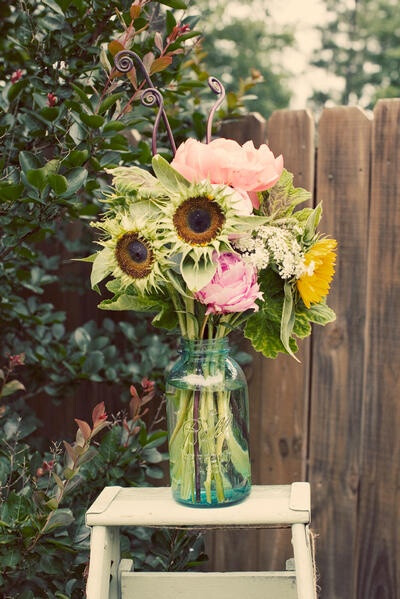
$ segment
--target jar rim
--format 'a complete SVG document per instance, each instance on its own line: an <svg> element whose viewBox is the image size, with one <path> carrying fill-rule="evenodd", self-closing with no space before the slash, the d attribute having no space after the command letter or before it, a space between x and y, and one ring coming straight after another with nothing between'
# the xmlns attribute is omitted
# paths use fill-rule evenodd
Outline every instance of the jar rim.
<svg viewBox="0 0 400 599"><path fill-rule="evenodd" d="M201 353L225 353L229 352L229 342L227 337L220 338L214 339L189 339L182 337L179 349L180 352Z"/></svg>

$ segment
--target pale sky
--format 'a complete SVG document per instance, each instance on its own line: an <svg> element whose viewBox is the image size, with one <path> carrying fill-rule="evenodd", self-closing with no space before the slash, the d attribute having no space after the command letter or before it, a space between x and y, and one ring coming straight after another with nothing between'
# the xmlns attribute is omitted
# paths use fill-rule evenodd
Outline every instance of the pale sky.
<svg viewBox="0 0 400 599"><path fill-rule="evenodd" d="M297 35L296 36L298 49L288 49L282 58L284 62L290 69L299 75L291 81L293 96L290 107L295 109L306 108L306 100L314 89L325 91L330 88L341 89L342 85L341 81L334 76L326 74L322 70L307 65L313 50L319 45L319 37L318 32L312 30L315 25L323 25L327 20L327 13L324 3L320 0L267 0L266 4L275 21L280 24L292 24L296 26Z"/></svg>

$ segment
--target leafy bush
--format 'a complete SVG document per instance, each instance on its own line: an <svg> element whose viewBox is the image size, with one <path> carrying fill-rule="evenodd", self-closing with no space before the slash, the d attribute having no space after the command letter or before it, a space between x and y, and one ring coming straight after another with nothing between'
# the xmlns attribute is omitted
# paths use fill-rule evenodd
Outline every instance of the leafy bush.
<svg viewBox="0 0 400 599"><path fill-rule="evenodd" d="M0 84L0 132L4 141L1 162L5 174L0 183L0 225L4 232L0 245L0 324L4 356L25 353L25 364L21 377L29 389L29 397L51 397L61 400L73 392L83 379L98 383L118 383L126 387L146 375L159 376L171 357L172 341L160 334L156 337L146 321L139 321L128 314L117 324L109 319L93 319L95 300L88 287L88 267L68 259L90 254L93 237L88 222L103 208L99 198L108 181L104 168L119 164L146 163L151 155L147 140L154 114L138 104L132 111L132 86L123 81L110 66L112 54L123 47L129 47L152 62L155 83L166 90L165 101L171 108L177 131L190 127L189 107L178 113L174 108L177 97L192 86L200 85L190 69L182 69L186 56L185 40L196 36L193 17L178 23L171 10L163 11L159 2L100 2L52 0L40 3L29 0L16 6L2 6L0 46L7 68L5 78ZM76 320L77 328L71 327L71 309L78 310L80 294L80 304L89 306ZM136 146L129 142L133 126L141 137ZM183 6L180 0L172 0L171 6Z"/></svg>
<svg viewBox="0 0 400 599"><path fill-rule="evenodd" d="M160 466L166 455L158 451L167 436L164 431L147 426L143 420L147 404L155 395L154 383L143 378L140 396L134 385L130 389L129 416L121 414L111 422L107 421L103 403L97 404L92 413L92 424L76 418L78 428L74 443L64 442L64 451L59 443L54 443L51 451L43 456L30 445L31 437L39 423L23 402L17 402L11 406L2 407L0 425L0 481L1 485L0 518L0 585L5 598L33 599L37 597L81 597L84 589L88 563L89 533L84 520L86 510L104 486L116 484L127 486L147 485L149 480L162 477L163 473ZM166 532L138 528L127 531L122 537L122 556L134 557L136 569L190 569L205 558L199 536L180 531ZM10 376L21 361L21 357L14 357L3 372L2 395L10 395L19 382Z"/></svg>
<svg viewBox="0 0 400 599"><path fill-rule="evenodd" d="M153 63L154 82L162 89L176 134L203 135L205 118L197 107L194 122L191 117L199 90L205 87L192 68L185 66L196 19L187 17L178 22L172 10L164 10L159 2L129 1L46 0L42 3L29 0L23 3L3 5L0 9L0 48L6 67L0 86L0 132L2 139L0 194L0 324L4 369L0 384L4 402L0 407L0 480L1 488L0 585L5 597L81 597L88 554L88 531L84 526L84 511L106 484L143 485L162 477L160 445L165 439L165 432L151 427L149 415L134 413L129 387L147 377L161 381L162 373L174 354L174 338L155 333L148 321L126 314L122 319L102 318L95 309L96 300L89 290L88 265L69 260L91 253L93 237L89 223L103 208L100 198L109 180L104 169L117 164L147 164L151 155L148 142L154 112L130 101L134 88L111 68L114 52L125 45ZM66 454L56 442L50 454L45 452L40 423L27 402L53 400L68 414L67 396L79 394L83 381L117 391L123 401L130 401L130 418L118 418L94 440L84 438L85 424ZM146 528L124 537L123 550L135 553L136 568L189 566L201 541L180 532L162 541ZM87 419L87 396L81 395L79 412ZM58 435L48 416L45 435ZM181 103L184 92L193 88L192 98ZM181 0L170 0L170 7L182 6ZM15 367L20 366L18 379L12 378ZM179 561L175 554L185 548ZM62 427L70 426L64 416ZM131 435L125 427L133 426Z"/></svg>

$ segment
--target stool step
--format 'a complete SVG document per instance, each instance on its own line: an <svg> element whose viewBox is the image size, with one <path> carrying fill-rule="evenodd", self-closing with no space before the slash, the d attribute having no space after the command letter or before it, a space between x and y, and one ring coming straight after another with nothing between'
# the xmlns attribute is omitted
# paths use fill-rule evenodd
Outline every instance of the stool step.
<svg viewBox="0 0 400 599"><path fill-rule="evenodd" d="M204 573L190 573L170 572L166 573L156 572L121 572L121 589L122 599L132 599L138 597L142 599L152 599L159 597L166 599L278 599L297 599L296 580L295 572L244 572Z"/></svg>

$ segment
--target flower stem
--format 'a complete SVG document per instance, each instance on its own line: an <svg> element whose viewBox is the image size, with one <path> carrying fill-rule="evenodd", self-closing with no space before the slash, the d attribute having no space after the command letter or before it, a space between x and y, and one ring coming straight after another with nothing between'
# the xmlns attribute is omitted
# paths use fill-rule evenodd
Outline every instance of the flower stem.
<svg viewBox="0 0 400 599"><path fill-rule="evenodd" d="M193 413L193 436L194 458L195 484L195 492L196 502L201 502L200 483L201 485L200 476L200 463L199 440L199 410L200 390L194 390Z"/></svg>
<svg viewBox="0 0 400 599"><path fill-rule="evenodd" d="M205 328L206 326L210 315L208 314L205 315L200 331L199 338L199 339L203 339L205 332Z"/></svg>

